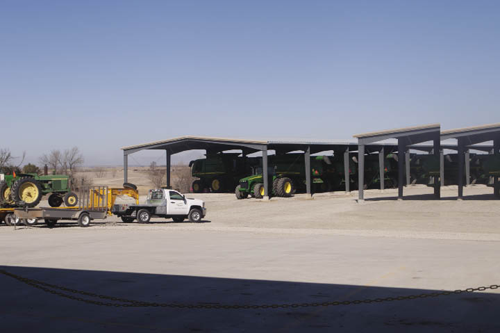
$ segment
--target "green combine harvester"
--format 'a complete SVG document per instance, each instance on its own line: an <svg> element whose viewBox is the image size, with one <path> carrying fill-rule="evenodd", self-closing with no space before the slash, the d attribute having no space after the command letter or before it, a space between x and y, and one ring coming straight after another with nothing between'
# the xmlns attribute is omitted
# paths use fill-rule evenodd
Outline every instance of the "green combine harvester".
<svg viewBox="0 0 500 333"><path fill-rule="evenodd" d="M48 200L50 207L60 207L63 203L68 207L73 207L77 205L78 201L77 195L71 191L69 181L69 176L65 175L47 175L41 176L29 173L29 174L8 175L0 174L0 207L34 207L38 205L44 195L50 194Z"/></svg>

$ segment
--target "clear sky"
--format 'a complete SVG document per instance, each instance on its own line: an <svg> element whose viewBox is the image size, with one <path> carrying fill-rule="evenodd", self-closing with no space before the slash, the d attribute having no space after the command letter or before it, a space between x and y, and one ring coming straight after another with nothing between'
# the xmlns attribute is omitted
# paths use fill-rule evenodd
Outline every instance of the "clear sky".
<svg viewBox="0 0 500 333"><path fill-rule="evenodd" d="M120 147L184 135L200 135L226 137L352 139L352 135L362 132L439 122L444 129L500 122L500 1L226 1L67 1L0 0L0 101L1 125L0 148L10 148L17 156L26 150L29 161L37 161L39 155L52 149L81 148L89 164L120 164L123 159Z"/></svg>

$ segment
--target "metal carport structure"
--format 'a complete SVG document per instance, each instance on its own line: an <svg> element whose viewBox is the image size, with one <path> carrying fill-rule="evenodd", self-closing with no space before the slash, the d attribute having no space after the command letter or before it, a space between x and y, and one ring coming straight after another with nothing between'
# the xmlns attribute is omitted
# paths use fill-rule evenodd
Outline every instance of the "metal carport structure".
<svg viewBox="0 0 500 333"><path fill-rule="evenodd" d="M405 180L405 164L408 171L409 168L409 149L413 145L424 142L433 141L432 150L433 155L439 158L440 150L440 124L433 124L420 126L366 133L353 136L358 139L358 184L364 184L364 163L365 147L376 142L392 139L396 139L398 142L397 146L398 156L398 199L403 199L403 188ZM434 181L434 194L438 199L440 196L440 187L439 182ZM364 186L359 186L359 201L364 201ZM380 159L383 160L384 153L380 153Z"/></svg>
<svg viewBox="0 0 500 333"><path fill-rule="evenodd" d="M457 139L458 161L458 198L463 200L464 174L464 168L467 167L465 161L469 162L468 154L470 149L477 149L471 145L473 145L489 141L493 141L492 153L498 157L500 148L500 123L487 125L470 127L458 129L447 130L442 132L441 135L442 140L451 139ZM499 188L498 175L494 175L494 192L496 197L500 197Z"/></svg>

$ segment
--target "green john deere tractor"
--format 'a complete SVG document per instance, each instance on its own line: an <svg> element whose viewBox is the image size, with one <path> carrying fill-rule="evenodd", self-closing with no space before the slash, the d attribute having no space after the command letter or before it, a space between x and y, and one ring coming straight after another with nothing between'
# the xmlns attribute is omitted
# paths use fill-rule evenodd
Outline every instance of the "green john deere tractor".
<svg viewBox="0 0 500 333"><path fill-rule="evenodd" d="M64 202L66 206L71 207L76 206L78 202L78 198L76 194L70 191L69 176L65 175L50 175L40 176L36 174L20 174L8 175L0 174L0 207L34 207L38 205L44 195L51 194L48 199L50 207L60 207Z"/></svg>

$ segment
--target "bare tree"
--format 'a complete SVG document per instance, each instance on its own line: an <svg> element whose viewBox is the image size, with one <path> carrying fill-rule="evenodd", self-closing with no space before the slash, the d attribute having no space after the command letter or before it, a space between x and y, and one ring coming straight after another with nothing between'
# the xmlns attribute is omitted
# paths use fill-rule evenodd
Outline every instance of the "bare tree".
<svg viewBox="0 0 500 333"><path fill-rule="evenodd" d="M95 168L94 169L94 173L97 179L98 178L104 178L106 174L106 169L103 167L97 167Z"/></svg>
<svg viewBox="0 0 500 333"><path fill-rule="evenodd" d="M44 154L40 159L41 164L47 164L50 170L51 168L56 175L60 169L61 166L62 168L62 155L60 151L58 150L53 150L48 154Z"/></svg>
<svg viewBox="0 0 500 333"><path fill-rule="evenodd" d="M80 152L78 147L74 147L71 149L65 150L63 155L62 162L63 160L63 165L66 170L64 170L66 174L73 174L76 170L76 168L83 164L84 160L83 156Z"/></svg>
<svg viewBox="0 0 500 333"><path fill-rule="evenodd" d="M192 176L190 167L186 165L176 165L172 171L172 183L174 188L181 192L185 193L190 192L191 186L194 179Z"/></svg>
<svg viewBox="0 0 500 333"><path fill-rule="evenodd" d="M162 172L162 170L157 168L157 166L156 162L152 162L148 171L147 170L148 177L151 182L155 188L161 188L164 182L165 176L165 172Z"/></svg>
<svg viewBox="0 0 500 333"><path fill-rule="evenodd" d="M8 165L12 161L13 157L9 149L0 149L0 168L2 168Z"/></svg>

